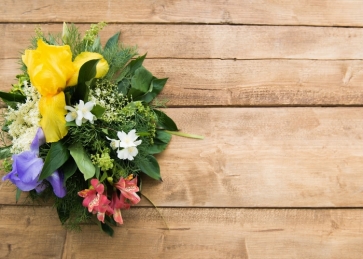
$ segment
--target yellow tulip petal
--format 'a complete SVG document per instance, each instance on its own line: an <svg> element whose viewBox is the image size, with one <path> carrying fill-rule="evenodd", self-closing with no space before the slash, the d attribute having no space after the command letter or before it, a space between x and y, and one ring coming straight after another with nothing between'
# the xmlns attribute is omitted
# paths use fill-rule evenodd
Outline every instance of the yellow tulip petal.
<svg viewBox="0 0 363 259"><path fill-rule="evenodd" d="M67 112L65 108L66 105L64 92L60 92L59 94L52 96L42 96L39 102L39 108L42 118L40 123L45 135L46 141L49 142L56 142L61 139L67 134L68 130L66 126L65 116Z"/></svg>
<svg viewBox="0 0 363 259"><path fill-rule="evenodd" d="M95 78L100 78L104 77L107 73L109 69L109 66L107 62L103 57L101 54L94 52L81 52L75 59L73 63L76 68L77 72L74 73L71 78L67 83L67 86L72 86L77 85L78 81L78 77L79 71L83 64L90 60L99 59L100 59L96 67L96 74Z"/></svg>
<svg viewBox="0 0 363 259"><path fill-rule="evenodd" d="M24 56L23 54L22 59L27 68L31 83L33 84L42 96L54 95L61 91L66 87L66 83L76 71L72 61L72 54L69 45L61 46L54 46L46 44L42 40L38 40L36 50L26 50Z"/></svg>

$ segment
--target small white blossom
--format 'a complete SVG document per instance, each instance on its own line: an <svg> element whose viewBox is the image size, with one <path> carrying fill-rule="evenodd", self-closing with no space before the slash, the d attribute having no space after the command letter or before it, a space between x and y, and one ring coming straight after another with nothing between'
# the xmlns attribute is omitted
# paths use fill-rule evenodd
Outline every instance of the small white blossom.
<svg viewBox="0 0 363 259"><path fill-rule="evenodd" d="M142 141L141 140L137 140L138 136L136 134L136 130L134 129L127 134L126 133L122 131L117 133L117 135L120 140L120 147L126 148L130 147L134 147L140 145Z"/></svg>
<svg viewBox="0 0 363 259"><path fill-rule="evenodd" d="M132 147L128 147L121 150L118 150L117 153L118 158L121 159L125 160L126 159L130 160L134 160L134 158L138 153L138 149L134 146L130 146Z"/></svg>
<svg viewBox="0 0 363 259"><path fill-rule="evenodd" d="M96 118L91 112L95 104L94 102L90 101L85 104L81 99L79 103L75 108L74 108L70 106L66 106L65 108L70 111L66 116L66 118L65 118L67 122L74 121L74 119L78 127L79 126L80 126L88 120L92 125L93 123Z"/></svg>
<svg viewBox="0 0 363 259"><path fill-rule="evenodd" d="M136 134L136 130L134 129L127 134L126 133L122 131L117 133L119 140L111 139L107 137L107 139L111 141L110 145L113 150L117 149L117 155L119 159L123 159L134 160L134 158L138 153L138 151L137 146L141 144L143 140L137 140L138 136ZM124 149L119 149L122 148Z"/></svg>

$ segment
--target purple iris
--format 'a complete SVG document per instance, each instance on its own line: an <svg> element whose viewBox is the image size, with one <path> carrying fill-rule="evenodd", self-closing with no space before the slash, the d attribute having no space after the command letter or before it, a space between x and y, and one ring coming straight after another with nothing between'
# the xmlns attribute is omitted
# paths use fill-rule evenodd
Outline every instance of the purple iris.
<svg viewBox="0 0 363 259"><path fill-rule="evenodd" d="M21 191L29 191L35 189L38 193L43 191L47 186L43 181L44 180L39 181L39 176L42 170L44 164L43 160L39 156L39 147L45 143L45 137L42 129L39 128L32 142L30 147L30 151L25 151L19 154L12 156L13 163L12 167L12 171L6 175L1 179L4 181L9 180L18 187ZM63 184L63 178L61 174L57 171L45 179L52 185L55 195L61 198L65 196L66 190Z"/></svg>

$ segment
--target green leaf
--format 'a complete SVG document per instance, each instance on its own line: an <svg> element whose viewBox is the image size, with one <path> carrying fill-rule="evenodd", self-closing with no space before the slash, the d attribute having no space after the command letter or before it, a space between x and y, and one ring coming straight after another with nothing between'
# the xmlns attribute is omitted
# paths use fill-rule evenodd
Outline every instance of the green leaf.
<svg viewBox="0 0 363 259"><path fill-rule="evenodd" d="M0 160L10 157L13 154L10 151L10 150L12 146L11 145L9 146L1 147L0 150Z"/></svg>
<svg viewBox="0 0 363 259"><path fill-rule="evenodd" d="M135 161L135 162L142 172L154 179L161 181L162 181L162 179L160 173L160 168L158 163L156 159L151 155L149 155L142 159Z"/></svg>
<svg viewBox="0 0 363 259"><path fill-rule="evenodd" d="M149 103L161 92L165 85L168 79L168 78L159 79L154 77L154 78L151 83L151 92L146 93L145 95L140 98L140 100L145 101L143 102Z"/></svg>
<svg viewBox="0 0 363 259"><path fill-rule="evenodd" d="M129 74L132 75L133 75L138 68L141 67L144 60L146 56L146 54L144 55L139 57L134 60L131 61L128 66L130 70L129 69Z"/></svg>
<svg viewBox="0 0 363 259"><path fill-rule="evenodd" d="M101 229L101 230L107 234L112 237L114 233L114 230L107 224L103 223L99 221L96 223L98 223Z"/></svg>
<svg viewBox="0 0 363 259"><path fill-rule="evenodd" d="M9 102L16 102L25 103L26 99L26 96L21 95L17 94L8 93L0 91L0 98L3 99L4 102L8 101Z"/></svg>
<svg viewBox="0 0 363 259"><path fill-rule="evenodd" d="M73 127L78 125L74 122L76 121L68 121L70 122L66 122L66 126L69 127Z"/></svg>
<svg viewBox="0 0 363 259"><path fill-rule="evenodd" d="M103 107L97 104L93 107L93 108L91 112L91 113L95 115L97 119L100 119L104 113L106 109Z"/></svg>
<svg viewBox="0 0 363 259"><path fill-rule="evenodd" d="M99 59L92 59L94 60L90 60L84 63L80 69L78 79L78 84L86 82L92 79L96 76L96 67L99 61Z"/></svg>
<svg viewBox="0 0 363 259"><path fill-rule="evenodd" d="M93 82L91 81L96 75L96 68L98 61L99 63L99 58L94 60L90 60L84 63L80 69L78 78L78 82L75 88L74 93L72 97L72 103L78 103L80 99L87 103L90 86L89 88L89 85Z"/></svg>
<svg viewBox="0 0 363 259"><path fill-rule="evenodd" d="M64 184L77 170L77 165L72 157L68 157L70 158L62 165L60 169L64 174Z"/></svg>
<svg viewBox="0 0 363 259"><path fill-rule="evenodd" d="M95 166L96 170L95 175L98 180L100 176L100 167L96 166Z"/></svg>
<svg viewBox="0 0 363 259"><path fill-rule="evenodd" d="M172 131L178 131L178 129L174 121L163 112L159 110L154 110L154 111L158 118L157 127L161 129L164 129Z"/></svg>
<svg viewBox="0 0 363 259"><path fill-rule="evenodd" d="M77 165L79 170L83 173L85 180L92 178L95 174L96 173L96 169L95 167L80 143L76 143L69 147L69 149L70 153Z"/></svg>
<svg viewBox="0 0 363 259"><path fill-rule="evenodd" d="M91 52L99 52L101 45L100 37L98 35L95 39L91 50L93 51Z"/></svg>
<svg viewBox="0 0 363 259"><path fill-rule="evenodd" d="M44 165L40 174L39 179L40 180L42 180L46 178L52 174L52 173L58 169L67 161L69 157L69 153L67 149L60 140L51 144L51 146L45 159Z"/></svg>
<svg viewBox="0 0 363 259"><path fill-rule="evenodd" d="M126 95L129 89L130 85L130 80L125 78L126 79L124 79L118 83L118 92L124 94L122 95Z"/></svg>
<svg viewBox="0 0 363 259"><path fill-rule="evenodd" d="M149 91L151 82L153 78L153 76L147 69L142 66L136 70L134 75L131 79L131 87L129 90L128 95L130 96L132 95L134 99L135 98L148 92Z"/></svg>
<svg viewBox="0 0 363 259"><path fill-rule="evenodd" d="M69 219L70 215L70 210L65 208L64 206L61 206L57 207L57 212L59 219L62 224L65 224L68 219Z"/></svg>
<svg viewBox="0 0 363 259"><path fill-rule="evenodd" d="M148 153L151 154L156 154L161 152L164 151L171 139L171 135L163 130L157 130L156 135L154 139L154 144L147 149Z"/></svg>
<svg viewBox="0 0 363 259"><path fill-rule="evenodd" d="M16 203L19 201L21 193L22 193L22 189L21 191L18 187L16 190Z"/></svg>
<svg viewBox="0 0 363 259"><path fill-rule="evenodd" d="M106 44L104 48L104 50L108 50L106 49L113 47L111 46L117 45L120 34L120 32L117 33L110 38L109 39Z"/></svg>

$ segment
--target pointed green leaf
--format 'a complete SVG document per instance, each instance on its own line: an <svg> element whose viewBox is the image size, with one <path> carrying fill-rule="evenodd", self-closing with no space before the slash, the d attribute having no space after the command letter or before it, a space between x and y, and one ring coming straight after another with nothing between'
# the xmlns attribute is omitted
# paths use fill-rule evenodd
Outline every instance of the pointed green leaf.
<svg viewBox="0 0 363 259"><path fill-rule="evenodd" d="M68 219L69 219L70 215L70 210L64 207L64 206L61 206L57 207L57 212L59 219L62 224L65 224Z"/></svg>
<svg viewBox="0 0 363 259"><path fill-rule="evenodd" d="M0 160L10 157L12 154L10 150L12 146L10 145L11 146L1 147L0 150Z"/></svg>
<svg viewBox="0 0 363 259"><path fill-rule="evenodd" d="M117 45L120 34L120 32L117 33L110 38L107 42L104 49L107 50L107 49L112 47L113 45Z"/></svg>
<svg viewBox="0 0 363 259"><path fill-rule="evenodd" d="M42 180L53 174L53 172L60 168L68 159L69 157L69 153L67 149L60 140L51 144L51 147L45 159L43 168L40 174L39 179L40 180Z"/></svg>
<svg viewBox="0 0 363 259"><path fill-rule="evenodd" d="M146 54L142 56L140 56L137 58L131 61L128 66L130 70L129 69L129 74L133 75L138 68L141 67L144 60L146 56Z"/></svg>
<svg viewBox="0 0 363 259"><path fill-rule="evenodd" d="M16 190L16 202L17 204L20 198L20 196L22 192L22 189L21 191L18 187Z"/></svg>
<svg viewBox="0 0 363 259"><path fill-rule="evenodd" d="M64 184L77 170L77 165L72 157L68 157L70 158L62 165L60 169L64 174Z"/></svg>
<svg viewBox="0 0 363 259"><path fill-rule="evenodd" d="M91 113L95 115L97 119L100 119L104 113L106 109L103 107L97 104L93 107L93 108L91 112Z"/></svg>
<svg viewBox="0 0 363 259"><path fill-rule="evenodd" d="M22 95L18 94L7 93L5 92L0 91L0 99L1 97L4 101L12 102L16 102L25 103L26 99L26 97Z"/></svg>
<svg viewBox="0 0 363 259"><path fill-rule="evenodd" d="M154 111L158 118L157 127L161 129L164 129L172 131L178 131L178 129L174 121L163 112L159 110L154 110Z"/></svg>
<svg viewBox="0 0 363 259"><path fill-rule="evenodd" d="M79 71L78 82L75 88L72 98L72 103L78 103L80 99L81 100L87 102L88 99L89 89L90 82L87 82L93 79L96 75L96 68L98 61L99 63L99 59L94 60L90 60L84 63Z"/></svg>
<svg viewBox="0 0 363 259"><path fill-rule="evenodd" d="M131 95L135 98L148 92L150 88L150 85L153 78L153 76L147 69L142 66L136 70L134 75L131 79L131 87L128 93L129 97Z"/></svg>
<svg viewBox="0 0 363 259"><path fill-rule="evenodd" d="M130 84L130 80L125 78L126 79L124 79L118 83L118 92L124 94L122 95L126 95L129 89L131 82Z"/></svg>
<svg viewBox="0 0 363 259"><path fill-rule="evenodd" d="M140 100L145 101L143 102L149 103L161 92L165 85L168 79L168 78L159 79L154 77L154 78L151 83L150 90L151 88L151 92L146 93L144 96L140 97Z"/></svg>
<svg viewBox="0 0 363 259"><path fill-rule="evenodd" d="M69 149L70 153L77 165L79 170L83 173L85 180L87 180L91 178L95 175L96 171L95 167L80 143L76 143L69 147Z"/></svg>
<svg viewBox="0 0 363 259"><path fill-rule="evenodd" d="M101 47L101 41L99 36L97 36L94 41L92 48L92 52L99 52L99 51Z"/></svg>
<svg viewBox="0 0 363 259"><path fill-rule="evenodd" d="M162 179L160 173L160 168L158 163L156 159L151 155L149 155L144 158L139 160L136 160L135 162L138 166L142 172L154 179L161 181L162 181Z"/></svg>
<svg viewBox="0 0 363 259"><path fill-rule="evenodd" d="M103 223L99 221L96 223L98 223L101 229L101 230L107 234L112 237L114 233L114 230L107 224Z"/></svg>
<svg viewBox="0 0 363 259"><path fill-rule="evenodd" d="M171 134L168 133L163 130L157 130L156 135L154 139L154 144L149 147L147 151L148 151L149 154L156 154L161 152L164 151L171 139Z"/></svg>

